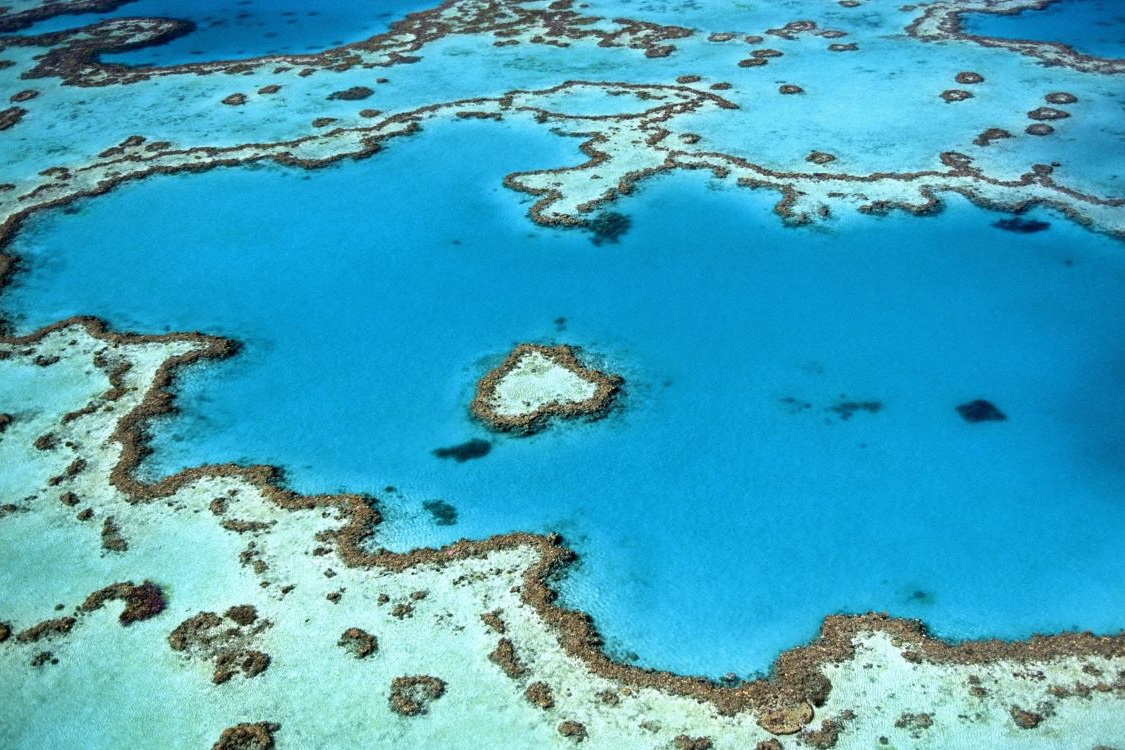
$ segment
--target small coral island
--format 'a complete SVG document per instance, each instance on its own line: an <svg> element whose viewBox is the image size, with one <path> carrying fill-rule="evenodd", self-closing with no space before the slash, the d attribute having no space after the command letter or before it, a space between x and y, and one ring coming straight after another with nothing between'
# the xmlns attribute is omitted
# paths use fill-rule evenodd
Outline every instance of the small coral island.
<svg viewBox="0 0 1125 750"><path fill-rule="evenodd" d="M581 416L596 418L605 414L623 381L620 376L607 374L584 366L577 358L573 349L566 345L551 346L523 343L515 347L500 365L486 374L478 383L471 407L472 414L493 429L529 433L542 428L550 417L571 418Z"/></svg>

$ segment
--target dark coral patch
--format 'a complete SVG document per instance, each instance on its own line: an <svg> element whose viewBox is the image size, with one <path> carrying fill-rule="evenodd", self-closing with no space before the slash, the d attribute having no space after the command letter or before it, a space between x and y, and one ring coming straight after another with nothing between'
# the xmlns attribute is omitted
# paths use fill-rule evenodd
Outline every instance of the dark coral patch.
<svg viewBox="0 0 1125 750"><path fill-rule="evenodd" d="M872 414L878 413L883 407L883 403L876 401L864 401L860 402L852 401L843 401L829 408L829 411L836 413L842 421L846 421L859 411L865 411Z"/></svg>
<svg viewBox="0 0 1125 750"><path fill-rule="evenodd" d="M989 421L1002 421L1006 420L1006 415L1001 412L994 404L986 400L978 399L955 407L957 411L966 422L975 423Z"/></svg>
<svg viewBox="0 0 1125 750"><path fill-rule="evenodd" d="M423 508L431 514L436 525L443 526L451 526L456 524L458 516L456 508L452 505L440 499L436 499L423 502Z"/></svg>
<svg viewBox="0 0 1125 750"><path fill-rule="evenodd" d="M606 211L597 215L587 223L586 228L593 233L591 240L596 246L607 242L612 243L617 243L622 235L628 231L631 226L631 218L621 213Z"/></svg>
<svg viewBox="0 0 1125 750"><path fill-rule="evenodd" d="M328 95L328 100L333 100L356 101L366 99L374 93L373 89L363 86L355 86L347 89L336 91Z"/></svg>
<svg viewBox="0 0 1125 750"><path fill-rule="evenodd" d="M1044 231L1050 228L1050 223L1038 220L1034 220L1024 219L1020 217L1012 217L998 220L992 224L993 227L1011 232L1023 234L1030 234Z"/></svg>
<svg viewBox="0 0 1125 750"><path fill-rule="evenodd" d="M0 111L0 131L6 130L16 125L28 111L24 108L20 107L11 107Z"/></svg>
<svg viewBox="0 0 1125 750"><path fill-rule="evenodd" d="M486 456L490 452L492 444L488 441L474 438L463 443L448 447L434 449L432 452L434 456L444 459L450 458L460 463Z"/></svg>

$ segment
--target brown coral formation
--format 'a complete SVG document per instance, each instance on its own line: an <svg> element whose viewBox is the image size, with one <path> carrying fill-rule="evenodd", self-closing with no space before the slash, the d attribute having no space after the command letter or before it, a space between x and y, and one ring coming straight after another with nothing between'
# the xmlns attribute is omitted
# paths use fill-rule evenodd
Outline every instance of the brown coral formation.
<svg viewBox="0 0 1125 750"><path fill-rule="evenodd" d="M798 736L805 745L820 750L828 750L836 745L843 727L841 722L830 719L822 720L820 727L814 730L808 729L801 731Z"/></svg>
<svg viewBox="0 0 1125 750"><path fill-rule="evenodd" d="M547 683L541 681L537 681L530 684L524 692L524 696L527 701L540 708L546 710L551 708L555 705L552 691L550 687Z"/></svg>
<svg viewBox="0 0 1125 750"><path fill-rule="evenodd" d="M6 130L16 125L28 111L24 108L20 107L11 107L6 109L0 110L0 131Z"/></svg>
<svg viewBox="0 0 1125 750"><path fill-rule="evenodd" d="M1041 121L1065 119L1070 116L1068 112L1051 107L1040 107L1027 113L1028 118Z"/></svg>
<svg viewBox="0 0 1125 750"><path fill-rule="evenodd" d="M377 638L364 630L357 627L351 627L344 631L337 644L355 658L360 659L366 658L378 650Z"/></svg>
<svg viewBox="0 0 1125 750"><path fill-rule="evenodd" d="M707 737L692 737L686 734L682 734L675 737L673 741L673 745L676 750L711 750L713 743L711 739Z"/></svg>
<svg viewBox="0 0 1125 750"><path fill-rule="evenodd" d="M1005 129L993 127L987 129L974 138L973 143L979 146L987 146L996 140L1011 138L1013 137L1011 133Z"/></svg>
<svg viewBox="0 0 1125 750"><path fill-rule="evenodd" d="M215 685L223 684L240 672L248 679L258 675L267 669L271 661L271 657L266 653L255 650L246 650L244 651L225 651L218 655L215 661L215 669L213 675L213 681Z"/></svg>
<svg viewBox="0 0 1125 750"><path fill-rule="evenodd" d="M955 79L956 82L964 85L972 85L982 83L985 79L981 74L971 71L964 71L956 74Z"/></svg>
<svg viewBox="0 0 1125 750"><path fill-rule="evenodd" d="M568 720L560 723L557 728L560 735L567 737L579 743L585 740L588 735L586 728L582 723L572 720Z"/></svg>
<svg viewBox="0 0 1125 750"><path fill-rule="evenodd" d="M792 84L784 84L779 87L779 93L786 95L804 94L804 90L802 87Z"/></svg>
<svg viewBox="0 0 1125 750"><path fill-rule="evenodd" d="M1036 728L1043 720L1043 715L1035 712L1023 709L1013 705L1010 709L1010 716L1018 728L1027 730Z"/></svg>
<svg viewBox="0 0 1125 750"><path fill-rule="evenodd" d="M1076 96L1067 92L1053 92L1046 95L1045 99L1049 104L1064 105L1071 104L1077 102L1078 100Z"/></svg>
<svg viewBox="0 0 1125 750"><path fill-rule="evenodd" d="M481 614L481 618L482 622L494 631L502 635L506 632L506 627L503 621L500 617L501 610L498 609L487 612Z"/></svg>
<svg viewBox="0 0 1125 750"><path fill-rule="evenodd" d="M127 551L128 545L113 517L107 517L103 522L103 526L101 534L102 544L103 549L114 552L122 552Z"/></svg>
<svg viewBox="0 0 1125 750"><path fill-rule="evenodd" d="M230 106L240 106L245 104L247 100L246 95L241 93L232 93L221 100L223 104Z"/></svg>
<svg viewBox="0 0 1125 750"><path fill-rule="evenodd" d="M757 720L758 725L770 733L779 735L794 734L801 730L813 717L813 708L808 702L803 701L787 705L774 705L765 707L758 712Z"/></svg>
<svg viewBox="0 0 1125 750"><path fill-rule="evenodd" d="M26 89L18 92L10 97L9 101L13 103L19 103L28 101L35 98L40 94L36 89Z"/></svg>
<svg viewBox="0 0 1125 750"><path fill-rule="evenodd" d="M954 102L963 101L974 97L974 95L969 91L957 89L951 89L942 92L941 98L947 102Z"/></svg>
<svg viewBox="0 0 1125 750"><path fill-rule="evenodd" d="M165 609L166 603L163 593L159 586L150 581L144 581L140 586L129 581L112 584L89 595L80 607L82 612L91 612L99 609L109 601L122 601L125 605L119 617L119 622L124 626L155 617Z"/></svg>
<svg viewBox="0 0 1125 750"><path fill-rule="evenodd" d="M16 636L16 641L22 643L30 643L37 642L44 638L59 635L65 635L71 631L77 621L74 617L66 616L61 618L43 621L20 632Z"/></svg>
<svg viewBox="0 0 1125 750"><path fill-rule="evenodd" d="M279 724L271 722L258 722L254 723L241 723L223 730L218 740L214 744L211 750L271 750L275 746L274 735L280 728Z"/></svg>
<svg viewBox="0 0 1125 750"><path fill-rule="evenodd" d="M257 620L258 616L256 608L252 605L237 605L229 608L223 615L241 626L247 626L252 624Z"/></svg>
<svg viewBox="0 0 1125 750"><path fill-rule="evenodd" d="M566 345L550 346L522 343L515 347L498 367L490 371L477 383L475 395L470 407L473 415L494 429L505 431L531 432L541 428L550 417L571 418L582 416L596 418L605 414L624 380L619 376L606 374L582 365L572 348ZM494 405L495 392L498 385L505 376L518 366L523 357L531 353L536 353L560 366L565 368L581 379L596 384L595 393L587 400L579 402L549 402L529 412L515 415L502 415L496 412Z"/></svg>
<svg viewBox="0 0 1125 750"><path fill-rule="evenodd" d="M214 667L212 678L214 685L223 684L240 672L248 679L258 675L267 669L271 660L269 655L253 647L255 639L273 624L269 621L255 617L246 625L239 625L235 619L227 616L233 627L222 627L224 618L212 612L199 612L180 623L170 634L168 640L172 649L194 659L210 661ZM252 609L248 604L232 608L240 619L249 619L247 608Z"/></svg>
<svg viewBox="0 0 1125 750"><path fill-rule="evenodd" d="M836 157L833 155L825 152L814 150L806 157L805 161L819 165L830 163L836 161Z"/></svg>
<svg viewBox="0 0 1125 750"><path fill-rule="evenodd" d="M1034 123L1029 125L1025 128L1025 132L1031 135L1038 136L1046 136L1054 133L1054 129L1052 126L1045 123Z"/></svg>
<svg viewBox="0 0 1125 750"><path fill-rule="evenodd" d="M489 660L498 665L507 676L513 679L518 679L526 674L526 669L519 660L511 640L507 638L501 638L496 647L489 655Z"/></svg>
<svg viewBox="0 0 1125 750"><path fill-rule="evenodd" d="M392 681L389 701L391 710L402 716L416 716L427 712L430 704L444 695L446 688L446 682L436 677L423 675L395 677Z"/></svg>

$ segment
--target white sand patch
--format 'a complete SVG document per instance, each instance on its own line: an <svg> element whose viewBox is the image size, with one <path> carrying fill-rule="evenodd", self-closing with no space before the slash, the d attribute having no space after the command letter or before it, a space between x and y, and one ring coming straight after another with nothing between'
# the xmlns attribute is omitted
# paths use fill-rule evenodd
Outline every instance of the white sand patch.
<svg viewBox="0 0 1125 750"><path fill-rule="evenodd" d="M579 403L591 399L597 391L597 384L582 378L564 366L536 351L532 351L523 355L515 366L498 381L495 387L492 402L494 410L499 416L509 417L532 413L550 403Z"/></svg>

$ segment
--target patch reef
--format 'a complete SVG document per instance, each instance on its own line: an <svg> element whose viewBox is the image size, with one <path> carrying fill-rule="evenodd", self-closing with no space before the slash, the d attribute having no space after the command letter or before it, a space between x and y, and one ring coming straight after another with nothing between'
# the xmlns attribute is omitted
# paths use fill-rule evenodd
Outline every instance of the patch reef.
<svg viewBox="0 0 1125 750"><path fill-rule="evenodd" d="M470 410L476 417L497 430L529 432L541 428L550 417L571 418L582 416L593 417L604 415L623 381L619 376L606 374L583 366L570 346L546 346L524 343L514 348L503 363L488 373L478 382Z"/></svg>

